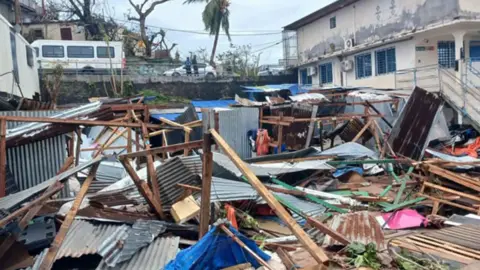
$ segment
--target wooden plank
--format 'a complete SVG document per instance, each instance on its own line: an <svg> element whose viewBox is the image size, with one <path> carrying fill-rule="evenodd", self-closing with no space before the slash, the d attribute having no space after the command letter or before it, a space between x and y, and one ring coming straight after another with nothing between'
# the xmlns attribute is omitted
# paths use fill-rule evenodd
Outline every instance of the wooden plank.
<svg viewBox="0 0 480 270"><path fill-rule="evenodd" d="M310 122L308 131L307 136L306 145L305 143L305 148L307 148L309 147L311 143L311 139L312 139L315 126L315 122L317 122L313 119L316 117L318 109L318 106L316 105L314 105L312 110L311 119L312 119Z"/></svg>
<svg viewBox="0 0 480 270"><path fill-rule="evenodd" d="M277 160L263 161L253 162L253 164L271 164L287 162L290 163L294 163L306 161L315 160L323 160L335 158L335 156L314 156L310 157L300 158L282 159Z"/></svg>
<svg viewBox="0 0 480 270"><path fill-rule="evenodd" d="M447 245L453 248L457 248L475 254L480 260L480 251L476 250L466 247L452 243L437 239L430 237L426 235L421 234L419 235L413 235L415 236L423 238L427 240L428 240L440 243L440 245Z"/></svg>
<svg viewBox="0 0 480 270"><path fill-rule="evenodd" d="M371 121L370 119L359 132L354 138L352 141L352 142L356 142L364 133L370 126L372 122Z"/></svg>
<svg viewBox="0 0 480 270"><path fill-rule="evenodd" d="M391 242L393 246L395 246L403 248L416 252L422 252L422 253L435 255L441 258L449 259L451 260L460 262L465 264L469 264L476 261L476 260L455 254L447 253L442 252L441 250L435 249L426 248L417 246L410 242L407 242L398 240L394 240Z"/></svg>
<svg viewBox="0 0 480 270"><path fill-rule="evenodd" d="M162 117L159 120L164 123L171 126L178 127L182 128L185 132L192 132L192 130L191 128L181 124L175 122Z"/></svg>
<svg viewBox="0 0 480 270"><path fill-rule="evenodd" d="M307 250L317 262L327 264L329 259L322 249L316 245L282 205L274 197L257 177L246 165L235 152L214 129L210 129L211 134L216 142L224 151L247 179L249 183L253 186L262 197L275 212L286 224Z"/></svg>
<svg viewBox="0 0 480 270"><path fill-rule="evenodd" d="M337 241L346 246L350 244L351 242L342 235L340 234L336 231L332 230L322 223L314 218L308 217L307 220L308 223L318 229L319 231L328 235L333 239Z"/></svg>
<svg viewBox="0 0 480 270"><path fill-rule="evenodd" d="M433 246L434 246L446 249L444 250L449 250L459 254L477 259L477 260L480 259L480 255L476 252L471 252L463 247L450 245L450 243L441 241L437 241L436 239L430 238L425 238L422 236L411 235L413 236L408 236L407 239L410 239Z"/></svg>
<svg viewBox="0 0 480 270"><path fill-rule="evenodd" d="M432 165L428 165L428 167L427 167L430 172L442 177L446 178L452 181L464 186L472 189L476 191L480 192L480 185L478 185L478 181L449 171L439 167Z"/></svg>
<svg viewBox="0 0 480 270"><path fill-rule="evenodd" d="M147 156L148 155L152 155L161 153L172 152L176 152L182 150L186 148L192 149L196 149L201 148L203 144L203 140L196 140L198 141L193 141L186 144L185 143L179 144L175 144L163 147L152 148L148 150L140 151L127 154L120 155L119 158L121 159Z"/></svg>
<svg viewBox="0 0 480 270"><path fill-rule="evenodd" d="M117 133L119 128L118 127L113 130L110 135L106 141L97 151L94 156L94 158L103 153L104 150L109 147L121 137L124 136L122 135L128 131L128 128L123 130L119 133Z"/></svg>
<svg viewBox="0 0 480 270"><path fill-rule="evenodd" d="M186 189L188 189L194 191L201 192L202 190L202 188L201 187L193 186L185 184L177 183L176 185L179 187Z"/></svg>
<svg viewBox="0 0 480 270"><path fill-rule="evenodd" d="M6 195L6 156L7 154L6 141L7 120L0 119L0 198L5 197Z"/></svg>
<svg viewBox="0 0 480 270"><path fill-rule="evenodd" d="M39 269L43 270L47 270L51 269L54 263L57 254L64 240L71 225L90 186L95 176L100 163L97 163L91 167L88 175L75 199L71 208L66 215L64 220L58 232L42 262Z"/></svg>
<svg viewBox="0 0 480 270"><path fill-rule="evenodd" d="M63 189L64 185L62 183L61 185L57 185L52 189L43 193L41 196L30 202L24 206L10 214L6 217L1 220L0 221L0 227L2 227L6 225L11 221L17 218L27 212L36 205L42 205L45 201L58 192Z"/></svg>
<svg viewBox="0 0 480 270"><path fill-rule="evenodd" d="M478 208L474 208L463 205L449 201L441 199L436 198L432 196L427 195L422 193L418 194L423 197L425 197L433 201L437 201L441 203L453 206L459 208L464 209L470 211L474 213L477 213L479 209Z"/></svg>
<svg viewBox="0 0 480 270"><path fill-rule="evenodd" d="M148 185L145 181L142 181L131 165L128 159L121 159L120 161L132 179L139 191L145 199L149 205L161 219L165 219L166 218L163 212L161 202L154 197L154 196Z"/></svg>
<svg viewBox="0 0 480 270"><path fill-rule="evenodd" d="M276 252L280 258L283 264L285 265L286 269L290 270L294 269L298 269L292 259L289 255L284 249L280 248L279 247L276 251Z"/></svg>
<svg viewBox="0 0 480 270"><path fill-rule="evenodd" d="M187 144L190 142L190 132L186 131L185 134L185 138L184 143ZM184 148L184 156L188 156L190 151L190 149L188 148Z"/></svg>
<svg viewBox="0 0 480 270"><path fill-rule="evenodd" d="M211 150L212 146L212 137L210 132L212 117L214 117L214 110L202 110L203 120L203 128L204 132L203 137L203 153L202 160L203 158L202 171L202 186L200 218L199 233L199 240L208 232L210 221L211 187L213 168L213 155Z"/></svg>
<svg viewBox="0 0 480 270"><path fill-rule="evenodd" d="M281 124L279 127L278 125L277 142L277 154L280 154L282 152L283 136L283 127ZM283 117L283 112L280 112L280 116Z"/></svg>
<svg viewBox="0 0 480 270"><path fill-rule="evenodd" d="M479 202L480 202L480 197L473 195L465 193L451 189L441 186L427 182L424 182L424 185L427 187L433 188L439 190L452 194L453 194Z"/></svg>
<svg viewBox="0 0 480 270"><path fill-rule="evenodd" d="M160 205L162 205L161 199L160 196L160 188L157 177L156 172L154 165L154 161L153 156L154 155L150 154L148 155L147 156L147 169L148 181L153 193L153 195ZM145 148L147 151L151 148L149 139L149 135L147 127L145 123L142 123L142 133L145 144Z"/></svg>
<svg viewBox="0 0 480 270"><path fill-rule="evenodd" d="M222 230L238 244L244 249L253 257L265 268L271 270L273 270L266 261L263 260L259 255L254 252L246 245L235 235L223 224L220 224L219 227Z"/></svg>
<svg viewBox="0 0 480 270"><path fill-rule="evenodd" d="M187 123L186 123L182 125L191 128L202 126L202 120L197 120ZM167 133L172 131L174 130L165 129L161 129L163 130L160 130L150 133L150 137L157 136L163 134L164 132Z"/></svg>

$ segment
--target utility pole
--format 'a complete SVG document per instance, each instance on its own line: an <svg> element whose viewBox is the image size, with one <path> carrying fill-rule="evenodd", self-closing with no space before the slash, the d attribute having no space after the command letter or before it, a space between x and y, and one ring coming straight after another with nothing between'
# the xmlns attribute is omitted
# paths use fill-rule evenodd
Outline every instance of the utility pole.
<svg viewBox="0 0 480 270"><path fill-rule="evenodd" d="M21 12L20 7L20 2L19 0L15 0L15 23L16 25L20 25L20 16Z"/></svg>

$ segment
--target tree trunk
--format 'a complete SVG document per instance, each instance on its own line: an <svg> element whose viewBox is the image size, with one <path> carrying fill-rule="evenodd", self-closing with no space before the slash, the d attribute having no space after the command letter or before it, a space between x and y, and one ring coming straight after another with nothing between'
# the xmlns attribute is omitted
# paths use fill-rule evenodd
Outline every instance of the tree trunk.
<svg viewBox="0 0 480 270"><path fill-rule="evenodd" d="M145 24L146 20L146 17L140 16L140 21L139 19L140 25L141 37L145 46L145 51L146 57L151 57L151 45L148 39L146 32Z"/></svg>
<svg viewBox="0 0 480 270"><path fill-rule="evenodd" d="M219 25L217 29L213 46L211 56L210 62L211 66L215 67L214 59L215 57L217 47L219 36L221 24L219 22Z"/></svg>

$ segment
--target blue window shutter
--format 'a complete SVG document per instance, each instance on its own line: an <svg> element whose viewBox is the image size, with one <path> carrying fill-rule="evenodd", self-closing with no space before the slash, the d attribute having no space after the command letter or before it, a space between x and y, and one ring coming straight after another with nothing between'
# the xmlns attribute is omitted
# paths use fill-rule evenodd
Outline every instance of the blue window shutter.
<svg viewBox="0 0 480 270"><path fill-rule="evenodd" d="M332 63L328 63L327 66L327 82L329 83L333 83L333 65Z"/></svg>
<svg viewBox="0 0 480 270"><path fill-rule="evenodd" d="M333 67L332 63L325 63L327 64L322 64L319 66L320 74L319 73L320 78L320 82L323 84L333 83Z"/></svg>
<svg viewBox="0 0 480 270"><path fill-rule="evenodd" d="M386 55L386 51L384 50L379 50L381 51L376 51L376 74L378 75L387 73L387 66Z"/></svg>
<svg viewBox="0 0 480 270"><path fill-rule="evenodd" d="M396 53L395 48L391 48L386 51L387 65L387 71L388 73L397 71L396 70Z"/></svg>
<svg viewBox="0 0 480 270"><path fill-rule="evenodd" d="M455 67L455 42L453 41L439 41L438 44L438 62L440 66L447 68L451 68Z"/></svg>
<svg viewBox="0 0 480 270"><path fill-rule="evenodd" d="M364 77L368 77L372 76L372 65L371 54L369 53L364 56L364 66L365 71L364 73Z"/></svg>

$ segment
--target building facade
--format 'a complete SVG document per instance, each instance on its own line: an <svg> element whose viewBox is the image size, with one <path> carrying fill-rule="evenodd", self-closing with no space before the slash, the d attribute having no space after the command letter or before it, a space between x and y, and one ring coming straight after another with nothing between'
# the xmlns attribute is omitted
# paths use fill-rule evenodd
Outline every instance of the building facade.
<svg viewBox="0 0 480 270"><path fill-rule="evenodd" d="M26 22L30 22L36 20L43 12L42 6L38 2L40 1L32 0L19 0L20 8L21 8L20 15L20 21L25 23ZM2 16L10 23L14 26L15 20L15 0L0 0L0 16Z"/></svg>
<svg viewBox="0 0 480 270"><path fill-rule="evenodd" d="M339 0L285 27L285 31L294 32L292 36L295 40L299 82L323 87L336 86L364 86L380 88L401 88L402 82L406 88L416 83L417 76L421 71L432 67L446 69L459 80L468 80L480 86L480 71L476 77L476 71L480 69L480 2L469 0ZM429 82L428 76L424 75L424 83ZM408 79L399 80L402 76Z"/></svg>
<svg viewBox="0 0 480 270"><path fill-rule="evenodd" d="M85 28L76 21L51 21L53 22L35 23L24 23L22 26L22 32L23 34L29 42L32 42L39 39L56 40L68 40L85 41L86 39Z"/></svg>

